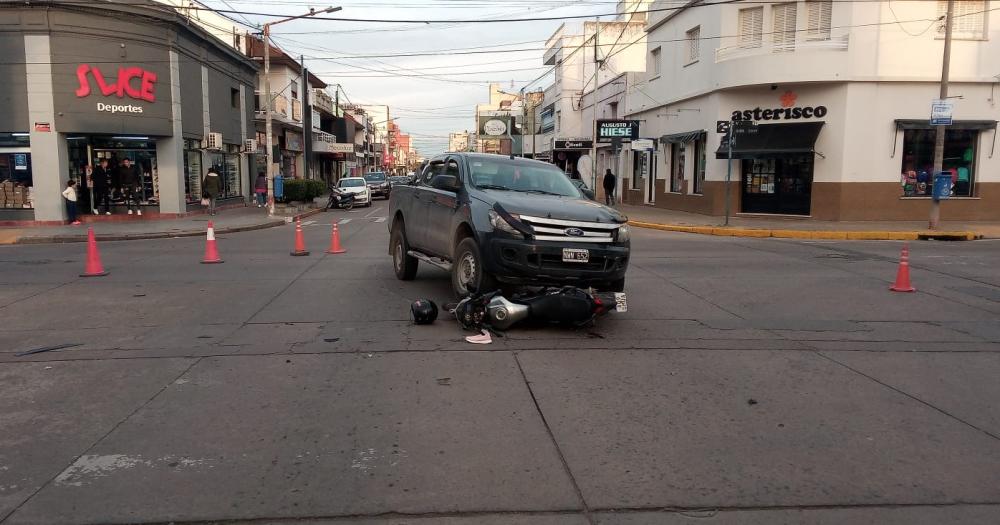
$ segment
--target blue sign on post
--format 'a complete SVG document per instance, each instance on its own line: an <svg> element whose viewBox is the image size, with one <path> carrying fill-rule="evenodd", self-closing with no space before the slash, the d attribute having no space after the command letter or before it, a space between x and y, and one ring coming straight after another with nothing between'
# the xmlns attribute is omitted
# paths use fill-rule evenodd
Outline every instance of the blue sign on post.
<svg viewBox="0 0 1000 525"><path fill-rule="evenodd" d="M935 175L932 193L932 200L937 201L949 198L951 194L952 184L952 176L951 172L940 172Z"/></svg>
<svg viewBox="0 0 1000 525"><path fill-rule="evenodd" d="M954 104L949 100L943 100L939 99L932 102L930 125L935 126L941 125L948 126L953 124L953 116Z"/></svg>

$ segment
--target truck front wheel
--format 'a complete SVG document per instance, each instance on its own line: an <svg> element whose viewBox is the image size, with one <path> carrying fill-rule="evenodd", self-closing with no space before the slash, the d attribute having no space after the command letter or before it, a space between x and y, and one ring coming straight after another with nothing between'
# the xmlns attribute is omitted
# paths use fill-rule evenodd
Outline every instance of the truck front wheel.
<svg viewBox="0 0 1000 525"><path fill-rule="evenodd" d="M474 292L484 293L494 291L497 287L497 283L493 276L485 272L483 265L483 259L479 247L473 238L469 237L462 240L456 248L452 271L452 283L455 294L459 297L465 297Z"/></svg>
<svg viewBox="0 0 1000 525"><path fill-rule="evenodd" d="M418 268L419 261L415 258L408 254L410 248L406 239L404 226L401 221L397 221L393 226L390 238L390 249L393 260L394 271L398 279L406 281L414 279Z"/></svg>

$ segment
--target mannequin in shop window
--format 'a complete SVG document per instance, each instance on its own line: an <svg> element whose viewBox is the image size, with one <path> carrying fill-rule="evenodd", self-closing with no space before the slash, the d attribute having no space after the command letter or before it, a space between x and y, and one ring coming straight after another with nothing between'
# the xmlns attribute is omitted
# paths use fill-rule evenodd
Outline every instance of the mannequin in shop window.
<svg viewBox="0 0 1000 525"><path fill-rule="evenodd" d="M118 170L122 193L128 208L128 214L131 215L134 213L141 216L142 212L138 205L140 190L139 186L141 179L138 166L133 166L130 159L124 158Z"/></svg>

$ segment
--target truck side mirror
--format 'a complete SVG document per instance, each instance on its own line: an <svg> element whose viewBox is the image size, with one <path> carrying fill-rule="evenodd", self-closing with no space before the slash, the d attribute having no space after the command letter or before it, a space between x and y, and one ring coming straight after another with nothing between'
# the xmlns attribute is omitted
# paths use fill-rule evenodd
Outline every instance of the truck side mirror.
<svg viewBox="0 0 1000 525"><path fill-rule="evenodd" d="M445 175L441 174L434 177L431 182L432 188L448 191L457 191L461 186L458 177L451 175Z"/></svg>

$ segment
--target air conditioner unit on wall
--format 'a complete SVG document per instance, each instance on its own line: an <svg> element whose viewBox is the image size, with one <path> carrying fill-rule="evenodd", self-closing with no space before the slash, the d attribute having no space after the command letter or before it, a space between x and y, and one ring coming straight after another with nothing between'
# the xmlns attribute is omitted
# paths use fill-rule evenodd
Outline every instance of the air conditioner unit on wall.
<svg viewBox="0 0 1000 525"><path fill-rule="evenodd" d="M204 145L205 149L215 150L219 150L223 149L223 137L221 133L213 132L209 132L204 141Z"/></svg>
<svg viewBox="0 0 1000 525"><path fill-rule="evenodd" d="M251 138L245 140L244 144L243 153L256 153L258 148L256 139Z"/></svg>

